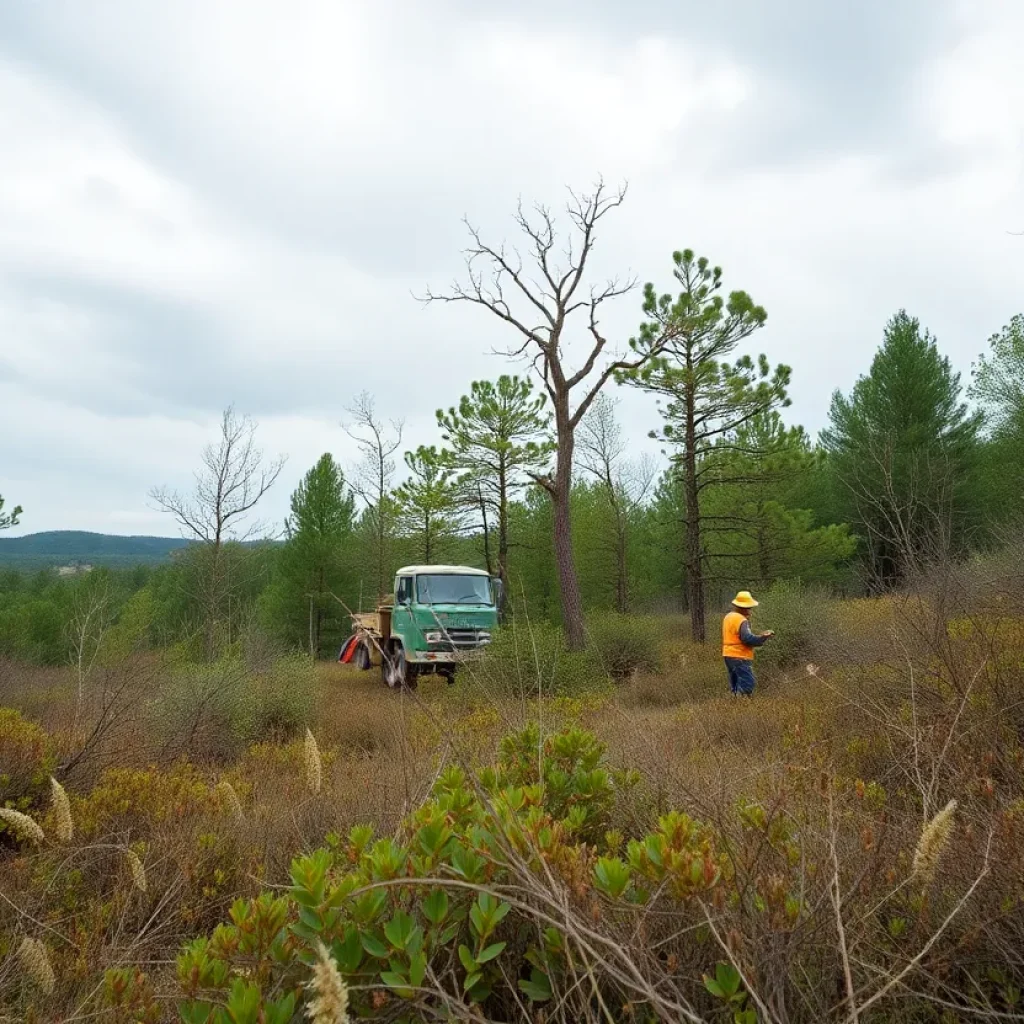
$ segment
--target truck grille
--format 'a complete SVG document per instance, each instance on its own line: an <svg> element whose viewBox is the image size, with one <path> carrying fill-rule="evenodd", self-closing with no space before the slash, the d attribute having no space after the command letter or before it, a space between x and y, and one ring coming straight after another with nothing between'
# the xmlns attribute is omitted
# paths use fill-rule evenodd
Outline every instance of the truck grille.
<svg viewBox="0 0 1024 1024"><path fill-rule="evenodd" d="M483 645L489 642L490 638L489 632L475 629L453 628L444 631L446 639L440 643L428 645L430 650L441 651L450 651L475 648Z"/></svg>

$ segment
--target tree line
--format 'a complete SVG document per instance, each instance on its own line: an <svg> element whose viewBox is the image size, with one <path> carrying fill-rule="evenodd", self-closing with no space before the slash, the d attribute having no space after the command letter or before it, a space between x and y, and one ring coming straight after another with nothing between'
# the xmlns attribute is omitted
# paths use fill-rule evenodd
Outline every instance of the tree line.
<svg viewBox="0 0 1024 1024"><path fill-rule="evenodd" d="M284 467L256 447L254 422L228 409L217 441L205 451L194 491L183 496L157 488L152 496L198 544L145 581L170 636L191 632L209 657L254 622L318 654L329 653L342 638L350 609L370 606L390 589L392 573L402 562L466 562L483 566L505 581L509 615L525 612L562 623L570 649L586 644L585 611L686 610L695 640L705 639L707 608L739 584L764 588L784 579L821 584L852 593L896 588L934 561L961 557L996 542L1015 517L1021 493L1020 443L1024 438L1024 317L1018 316L990 339L966 388L929 331L903 309L889 319L869 370L847 391L834 393L827 427L817 439L785 420L792 369L745 349L768 315L744 290L725 292L722 269L688 249L672 254L672 290L643 287L639 330L620 346L600 326L604 307L634 290L633 279L592 284L588 270L600 222L625 200L599 186L589 195L570 194L564 237L546 207L515 215L528 260L516 248L490 245L471 226L465 278L446 293L427 292L427 302L466 303L497 317L510 331L509 357L528 361L529 371L476 382L453 404L436 412L438 443L405 450L402 422L383 420L369 394L354 399L344 425L361 458L347 469L325 453L294 491L282 546L239 545L262 532L250 514ZM612 395L616 385L655 395L651 431L667 458L667 467L630 456ZM52 588L37 579L17 585L25 593Z"/></svg>

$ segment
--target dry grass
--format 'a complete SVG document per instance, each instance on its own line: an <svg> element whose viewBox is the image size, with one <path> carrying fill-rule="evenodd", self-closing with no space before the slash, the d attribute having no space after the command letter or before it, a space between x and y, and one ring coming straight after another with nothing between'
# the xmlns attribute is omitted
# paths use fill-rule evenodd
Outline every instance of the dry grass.
<svg viewBox="0 0 1024 1024"><path fill-rule="evenodd" d="M386 837L420 804L445 763L491 764L502 736L536 719L548 730L576 722L603 740L610 765L637 770L641 780L616 810L615 827L639 835L669 809L680 808L713 824L735 843L736 870L749 871L753 890L769 892L783 868L747 858L734 817L742 799L754 800L809 828L805 850L828 850L821 786L847 794L876 783L886 792L884 814L848 813L832 840L843 891L882 892L892 863L909 875L922 830L952 798L958 800L957 829L943 839L949 847L929 864L935 908L902 896L897 916L924 942L937 914L969 886L985 841L994 845L989 879L955 941L986 969L997 960L1008 981L987 983L975 1001L999 1020L1014 1012L1006 1001L1020 982L1024 928L1019 882L1009 877L1024 838L1024 806L1024 719L1019 710L1024 667L1019 620L997 634L959 624L949 640L947 622L973 621L963 610L939 623L934 600L848 602L830 612L828 642L810 647L814 669L794 664L763 671L753 701L731 699L717 649L692 644L677 621L665 622L659 672L563 697L511 696L477 672L467 672L454 687L428 677L414 694L389 692L376 673L328 663L317 666L311 715L288 736L250 747L225 763L222 752L191 748L193 768L174 767L181 748L168 746L144 710L172 675L158 657L106 669L80 704L74 673L0 664L0 703L17 709L52 735L59 763L75 765L59 778L70 794L73 829L60 807L62 849L49 840L0 861L0 1007L21 1020L30 1005L46 1019L104 1014L98 981L108 966L158 963L159 998L172 998L171 960L183 940L221 921L235 898L287 883L290 859L366 822ZM739 916L726 949L751 969L751 984L770 987L766 974L790 971L814 943L836 944L835 934L770 933L767 922ZM19 983L10 964L25 937L43 940L58 974L52 998ZM874 956L892 924L854 917L847 922L859 956ZM49 764L19 810L47 825L53 792ZM114 695L112 719L86 756L78 758L105 706L96 693ZM315 736L320 760L319 788L309 785L305 728ZM705 965L692 964L695 975L726 953L709 937ZM940 1006L958 991L944 980L930 989ZM946 971L957 973L955 942ZM769 1007L762 1020L788 1019ZM789 1020L810 1019L791 1007Z"/></svg>

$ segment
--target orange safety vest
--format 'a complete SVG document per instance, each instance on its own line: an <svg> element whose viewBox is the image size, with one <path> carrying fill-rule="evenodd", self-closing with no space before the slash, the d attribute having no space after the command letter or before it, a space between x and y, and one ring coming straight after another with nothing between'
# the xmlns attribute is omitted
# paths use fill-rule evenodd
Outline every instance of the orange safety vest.
<svg viewBox="0 0 1024 1024"><path fill-rule="evenodd" d="M740 640L740 630L743 623L748 619L738 611L731 611L724 617L722 630L723 642L723 657L750 660L754 660L754 649L749 647Z"/></svg>

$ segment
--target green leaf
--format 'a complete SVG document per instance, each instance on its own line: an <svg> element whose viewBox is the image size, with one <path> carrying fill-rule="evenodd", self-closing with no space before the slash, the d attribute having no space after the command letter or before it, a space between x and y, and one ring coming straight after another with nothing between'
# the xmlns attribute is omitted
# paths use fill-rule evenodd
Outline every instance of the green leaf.
<svg viewBox="0 0 1024 1024"><path fill-rule="evenodd" d="M534 968L529 979L522 979L517 983L520 989L532 1002L544 1002L551 999L552 993L549 976L544 972Z"/></svg>
<svg viewBox="0 0 1024 1024"><path fill-rule="evenodd" d="M424 934L422 928L418 925L413 928L406 941L405 948L407 954L412 955L419 953L422 949L424 941Z"/></svg>
<svg viewBox="0 0 1024 1024"><path fill-rule="evenodd" d="M470 988L468 994L472 1002L481 1003L488 999L492 993L492 985L488 982L482 980Z"/></svg>
<svg viewBox="0 0 1024 1024"><path fill-rule="evenodd" d="M388 949L380 940L370 933L363 933L360 937L363 948L372 956L379 959L387 959L389 955Z"/></svg>
<svg viewBox="0 0 1024 1024"><path fill-rule="evenodd" d="M430 922L439 926L447 916L449 904L448 895L444 889L435 889L423 900L422 907L423 913Z"/></svg>
<svg viewBox="0 0 1024 1024"><path fill-rule="evenodd" d="M352 974L357 971L362 961L363 955L359 930L354 926L350 925L345 930L343 939L339 942L334 944L334 954L343 973Z"/></svg>
<svg viewBox="0 0 1024 1024"><path fill-rule="evenodd" d="M213 1013L213 1008L205 1004L195 1001L182 1001L177 1004L178 1014L184 1024L209 1024Z"/></svg>
<svg viewBox="0 0 1024 1024"><path fill-rule="evenodd" d="M393 971L385 971L380 974L381 981L390 988L404 988L409 986L409 980L401 974Z"/></svg>
<svg viewBox="0 0 1024 1024"><path fill-rule="evenodd" d="M482 909L478 903L475 903L470 910L470 919L472 928L475 934L483 939L489 932L488 916Z"/></svg>
<svg viewBox="0 0 1024 1024"><path fill-rule="evenodd" d="M266 1018L266 1024L289 1024L294 1015L296 998L294 993L290 993L286 996L273 1002L265 1003L263 1008Z"/></svg>
<svg viewBox="0 0 1024 1024"><path fill-rule="evenodd" d="M315 933L319 933L323 926L321 915L316 911L304 906L299 910L299 919L303 926L311 932Z"/></svg>
<svg viewBox="0 0 1024 1024"><path fill-rule="evenodd" d="M395 948L404 949L412 933L415 923L410 915L404 911L398 910L384 928L384 932L387 939Z"/></svg>
<svg viewBox="0 0 1024 1024"><path fill-rule="evenodd" d="M425 978L427 966L427 960L425 954L421 953L417 953L410 957L409 976L410 984L414 987L421 987Z"/></svg>
<svg viewBox="0 0 1024 1024"><path fill-rule="evenodd" d="M463 966L467 972L472 973L477 970L477 962L468 946L462 943L458 949L458 954Z"/></svg>
<svg viewBox="0 0 1024 1024"><path fill-rule="evenodd" d="M726 999L725 993L718 983L707 975L703 975L703 982L708 992L715 997L719 999Z"/></svg>
<svg viewBox="0 0 1024 1024"><path fill-rule="evenodd" d="M466 976L463 987L465 992L477 985L482 979L482 972L476 971Z"/></svg>
<svg viewBox="0 0 1024 1024"><path fill-rule="evenodd" d="M488 946L482 951L476 955L476 963L481 964L486 963L498 956L505 948L507 943L503 941Z"/></svg>
<svg viewBox="0 0 1024 1024"><path fill-rule="evenodd" d="M738 992L742 980L739 972L732 964L721 962L716 966L716 979L726 997L732 997Z"/></svg>

